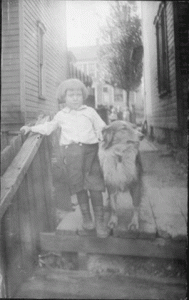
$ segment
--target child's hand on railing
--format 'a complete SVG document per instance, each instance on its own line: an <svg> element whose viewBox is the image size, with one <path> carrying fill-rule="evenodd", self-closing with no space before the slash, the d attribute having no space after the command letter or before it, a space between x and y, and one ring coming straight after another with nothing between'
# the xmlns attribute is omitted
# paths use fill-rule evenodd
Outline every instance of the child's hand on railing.
<svg viewBox="0 0 189 300"><path fill-rule="evenodd" d="M30 126L26 126L26 125L20 128L21 133L23 133L25 135L29 132L31 131L31 127Z"/></svg>

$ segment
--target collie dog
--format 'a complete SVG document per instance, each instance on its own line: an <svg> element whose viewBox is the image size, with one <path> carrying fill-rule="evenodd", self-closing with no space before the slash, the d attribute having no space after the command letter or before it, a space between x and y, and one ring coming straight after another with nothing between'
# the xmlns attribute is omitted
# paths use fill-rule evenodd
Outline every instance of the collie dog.
<svg viewBox="0 0 189 300"><path fill-rule="evenodd" d="M117 209L117 194L120 192L124 192L128 190L131 194L133 206L134 207L132 220L128 226L129 230L139 230L139 212L141 200L142 188L142 167L139 149L139 144L143 137L143 134L138 131L131 123L119 120L120 121L115 121L105 127L102 132L103 139L99 146L99 150L98 154L108 194L108 197L106 205L110 208L111 213L108 225L111 228L115 227L119 221L116 213Z"/></svg>

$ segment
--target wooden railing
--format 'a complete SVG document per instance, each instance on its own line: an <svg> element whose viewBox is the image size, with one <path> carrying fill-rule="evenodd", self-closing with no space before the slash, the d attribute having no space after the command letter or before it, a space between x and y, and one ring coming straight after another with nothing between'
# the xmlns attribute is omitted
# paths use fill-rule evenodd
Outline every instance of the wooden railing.
<svg viewBox="0 0 189 300"><path fill-rule="evenodd" d="M52 187L51 157L52 153L52 146L49 138L36 134L30 133L24 141L21 135L9 146L5 148L2 154L1 177L1 192L0 213L1 229L0 227L1 257L0 271L1 279L1 292L2 296L11 298L14 294L19 286L31 273L37 261L39 250L39 235L41 231L45 231L50 232L55 230L55 215L54 211L55 207L53 202Z"/></svg>

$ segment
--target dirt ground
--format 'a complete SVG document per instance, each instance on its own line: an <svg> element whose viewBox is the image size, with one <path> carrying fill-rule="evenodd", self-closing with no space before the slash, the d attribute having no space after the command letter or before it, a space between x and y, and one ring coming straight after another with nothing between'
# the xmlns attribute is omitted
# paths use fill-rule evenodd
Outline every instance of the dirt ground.
<svg viewBox="0 0 189 300"><path fill-rule="evenodd" d="M90 271L100 275L117 274L133 276L152 276L160 278L179 278L186 279L186 262L182 261L154 258L146 258L126 257L122 257L97 255L93 255L89 257L88 264L88 268Z"/></svg>
<svg viewBox="0 0 189 300"><path fill-rule="evenodd" d="M90 291L90 297L88 293L87 299L114 299L156 299L177 300L186 299L187 291L186 266L185 262L164 259L127 257L124 257L112 255L88 255L88 259L86 269L89 273L89 281L86 279L85 286L86 290L88 286L88 291ZM76 255L72 254L73 255L63 253L62 256L64 259L64 264L61 269L68 270L78 270L77 260ZM61 287L59 287L60 292L65 291L65 283L68 290L68 283L61 282ZM76 288L80 288L82 295L85 295L80 282ZM51 268L57 268L57 266L52 264ZM74 287L70 287L70 291L73 291ZM90 276L92 276L92 281L90 284ZM39 279L37 279L37 284L39 284ZM48 281L48 285L50 285L51 281ZM74 295L74 299L79 297ZM98 298L94 297L98 294ZM83 296L82 299L87 298ZM48 296L50 298L49 293Z"/></svg>
<svg viewBox="0 0 189 300"><path fill-rule="evenodd" d="M88 254L87 257L86 270L98 276L105 276L118 275L140 277L150 279L150 278L157 279L176 279L181 280L184 282L187 278L187 262L182 260L165 259L155 258L143 258L127 256L107 255L102 255ZM77 257L77 254L71 253L62 253L61 262L56 260L51 257L46 260L45 265L52 268L58 268L66 270L78 270L79 268ZM44 267L44 264L40 265Z"/></svg>

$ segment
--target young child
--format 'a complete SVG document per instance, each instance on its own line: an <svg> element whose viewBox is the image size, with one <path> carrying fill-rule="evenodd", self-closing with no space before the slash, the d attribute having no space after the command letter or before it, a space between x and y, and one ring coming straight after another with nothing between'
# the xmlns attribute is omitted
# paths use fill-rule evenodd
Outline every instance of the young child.
<svg viewBox="0 0 189 300"><path fill-rule="evenodd" d="M30 131L44 135L50 135L53 131L59 127L61 131L59 143L63 154L63 163L66 167L71 196L76 193L83 219L83 228L90 231L96 227L97 236L101 238L106 238L109 234L108 229L104 224L104 217L102 193L105 189L103 177L98 158L98 144L101 137L102 128L106 125L94 109L83 104L83 102L87 97L88 94L87 89L83 83L77 79L68 79L60 84L57 91L57 99L61 102L65 102L66 106L55 115L52 121L30 127L28 126L23 126L20 130L26 134ZM95 225L93 222L90 211L88 192L90 192L91 199L95 220Z"/></svg>

